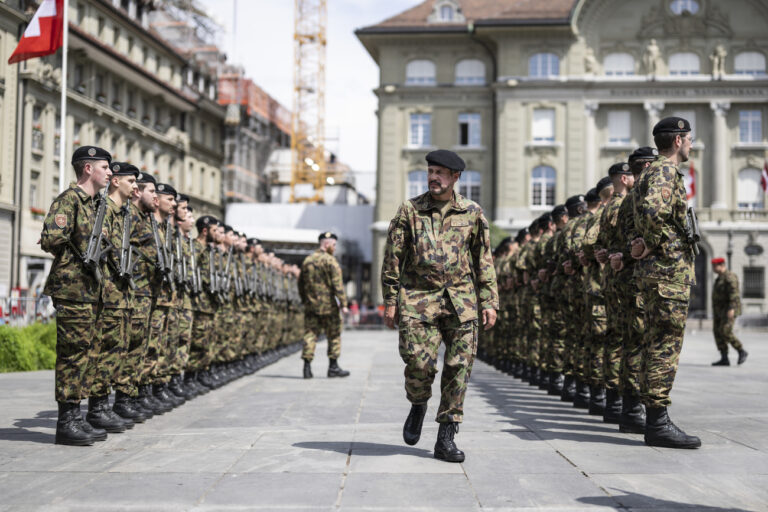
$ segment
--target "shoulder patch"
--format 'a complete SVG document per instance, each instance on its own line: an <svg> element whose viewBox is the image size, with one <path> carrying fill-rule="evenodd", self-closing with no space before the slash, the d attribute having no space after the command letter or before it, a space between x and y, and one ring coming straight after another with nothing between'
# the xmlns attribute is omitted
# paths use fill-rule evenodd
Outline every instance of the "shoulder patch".
<svg viewBox="0 0 768 512"><path fill-rule="evenodd" d="M60 228L65 228L67 225L68 220L67 219L67 215L65 214L59 214L55 215L54 220L55 224Z"/></svg>
<svg viewBox="0 0 768 512"><path fill-rule="evenodd" d="M668 187L662 187L661 190L661 195L664 201L669 201L669 200L671 196L671 189Z"/></svg>

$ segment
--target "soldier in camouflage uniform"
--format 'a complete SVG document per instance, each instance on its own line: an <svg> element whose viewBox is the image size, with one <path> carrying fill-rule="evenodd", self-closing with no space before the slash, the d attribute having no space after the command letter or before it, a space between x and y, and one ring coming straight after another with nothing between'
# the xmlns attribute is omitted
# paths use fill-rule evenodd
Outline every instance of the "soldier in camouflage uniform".
<svg viewBox="0 0 768 512"><path fill-rule="evenodd" d="M748 355L742 344L733 333L735 318L741 314L741 308L738 278L735 273L727 270L724 258L715 258L710 261L717 277L713 287L712 300L714 317L713 330L717 348L721 354L721 359L711 364L715 366L729 366L728 349L729 343L738 353L738 365L744 364Z"/></svg>
<svg viewBox="0 0 768 512"><path fill-rule="evenodd" d="M94 199L99 190L107 186L111 173L109 166L111 155L103 149L85 145L73 152L72 163L77 180L54 200L45 219L41 237L41 248L55 256L43 292L52 298L57 314L56 366L55 371L55 397L58 404L58 416L55 443L71 445L91 445L94 441L106 439L107 433L101 429L95 429L83 419L80 410L80 400L89 397L90 390L86 385L86 376L89 369L94 341L100 338L99 319L102 309L100 272L93 271L99 264L88 266L84 263L84 257L95 223Z"/></svg>
<svg viewBox="0 0 768 512"><path fill-rule="evenodd" d="M298 283L298 289L305 311L305 327L302 356L304 362L303 377L312 379L311 364L314 357L318 336L325 334L327 338L327 353L329 360L328 377L347 377L349 372L341 369L337 363L341 350L341 335L342 321L340 312L348 313L346 294L343 287L342 271L334 255L338 236L330 232L323 232L318 238L320 247L303 260Z"/></svg>
<svg viewBox="0 0 768 512"><path fill-rule="evenodd" d="M406 393L412 407L403 429L404 441L411 445L418 442L437 367L438 348L445 341L446 347L441 385L441 400L436 419L440 424L434 457L451 462L462 462L465 454L455 446L454 436L463 417L463 402L477 348L479 310L486 330L494 325L499 302L491 253L489 227L480 206L455 192L454 187L465 167L464 161L455 153L445 150L437 150L427 154L429 191L402 204L390 224L381 275L385 312L385 322L391 329L399 322L399 352L405 364L405 381Z"/></svg>
<svg viewBox="0 0 768 512"><path fill-rule="evenodd" d="M563 229L569 220L567 209L564 205L558 205L552 210L551 215L555 231L547 241L542 253L538 266L538 275L542 285L542 294L541 301L548 338L545 357L548 374L548 394L558 396L562 394L564 379L564 364L563 357L565 346L566 328L565 319L562 306L558 302L563 285L563 271L555 263L558 254L562 249L563 235ZM552 225L547 228L552 231Z"/></svg>
<svg viewBox="0 0 768 512"><path fill-rule="evenodd" d="M530 253L529 260L530 283L533 292L536 297L537 309L536 321L540 324L539 335L533 342L532 351L532 363L536 369L538 388L545 390L549 388L550 382L548 355L552 341L550 319L547 309L551 302L549 283L542 278L541 270L546 268L546 251L554 234L556 227L550 212L540 215L538 222L538 230L542 232L534 250Z"/></svg>
<svg viewBox="0 0 768 512"><path fill-rule="evenodd" d="M696 283L693 266L694 248L686 233L688 222L686 192L680 164L688 160L692 141L689 121L678 117L668 117L657 123L653 130L655 144L660 154L641 178L637 186L639 190L634 206L634 221L638 237L631 241L631 256L638 260L633 273L640 282L646 310L646 330L643 341L645 368L642 392L646 410L645 441L647 445L680 448L697 448L702 444L698 437L687 435L670 420L667 409L671 402L669 396L677 369L685 329L691 286Z"/></svg>

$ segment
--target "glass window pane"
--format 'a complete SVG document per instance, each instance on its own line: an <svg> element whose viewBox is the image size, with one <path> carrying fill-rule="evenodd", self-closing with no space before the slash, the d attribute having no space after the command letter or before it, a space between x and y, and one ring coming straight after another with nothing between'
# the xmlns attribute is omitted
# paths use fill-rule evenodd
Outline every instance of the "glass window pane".
<svg viewBox="0 0 768 512"><path fill-rule="evenodd" d="M734 71L736 74L757 75L764 75L766 71L766 62L765 57L762 53L756 52L741 52L735 58L734 67Z"/></svg>
<svg viewBox="0 0 768 512"><path fill-rule="evenodd" d="M432 61L426 60L413 60L407 64L406 73L406 85L420 85L422 86L435 85L435 65Z"/></svg>
<svg viewBox="0 0 768 512"><path fill-rule="evenodd" d="M556 174L554 168L547 166L537 166L532 171L532 185L531 196L532 206L537 207L543 207L554 206L555 198L555 188Z"/></svg>
<svg viewBox="0 0 768 512"><path fill-rule="evenodd" d="M559 75L559 58L557 55L550 53L538 53L529 58L529 77L542 78Z"/></svg>
<svg viewBox="0 0 768 512"><path fill-rule="evenodd" d="M427 191L428 187L427 180L427 173L423 170L416 170L408 173L407 194L409 198L415 197L422 194Z"/></svg>
<svg viewBox="0 0 768 512"><path fill-rule="evenodd" d="M681 76L696 75L700 73L699 57L695 53L687 52L678 53L672 54L669 59L669 67L671 75Z"/></svg>
<svg viewBox="0 0 768 512"><path fill-rule="evenodd" d="M739 140L743 143L757 143L762 142L762 132L761 111L757 110L743 110L739 112Z"/></svg>
<svg viewBox="0 0 768 512"><path fill-rule="evenodd" d="M738 209L764 209L764 194L760 184L761 174L761 170L754 168L748 168L740 171L738 176L737 193Z"/></svg>
<svg viewBox="0 0 768 512"><path fill-rule="evenodd" d="M608 125L608 135L609 143L616 144L629 144L631 138L630 133L631 129L630 124L630 111L609 111L607 115Z"/></svg>
<svg viewBox="0 0 768 512"><path fill-rule="evenodd" d="M624 53L613 53L606 55L604 61L604 67L605 75L610 76L627 76L634 75L634 59L630 54Z"/></svg>
<svg viewBox="0 0 768 512"><path fill-rule="evenodd" d="M534 141L547 141L549 142L554 141L554 126L555 114L554 109L534 109L533 114L532 136Z"/></svg>
<svg viewBox="0 0 768 512"><path fill-rule="evenodd" d="M457 63L456 70L455 85L485 85L485 66L482 61L475 59L465 59Z"/></svg>

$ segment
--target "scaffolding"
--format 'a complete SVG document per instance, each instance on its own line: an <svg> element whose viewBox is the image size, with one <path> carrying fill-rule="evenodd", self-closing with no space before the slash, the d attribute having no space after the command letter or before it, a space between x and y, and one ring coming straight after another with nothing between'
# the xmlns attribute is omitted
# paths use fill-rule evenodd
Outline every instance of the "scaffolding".
<svg viewBox="0 0 768 512"><path fill-rule="evenodd" d="M311 202L320 203L324 201L324 188L327 176L327 164L324 144L325 132L325 70L327 9L326 0L295 0L294 29L294 87L291 132L291 202ZM311 185L313 191L308 195L297 195L297 187L301 185Z"/></svg>

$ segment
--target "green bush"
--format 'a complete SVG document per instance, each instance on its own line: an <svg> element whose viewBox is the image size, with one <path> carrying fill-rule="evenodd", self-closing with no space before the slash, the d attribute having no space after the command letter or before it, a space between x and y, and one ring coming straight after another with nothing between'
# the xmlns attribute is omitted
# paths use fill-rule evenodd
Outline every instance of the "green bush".
<svg viewBox="0 0 768 512"><path fill-rule="evenodd" d="M55 365L55 357L56 331L55 322L44 324L37 323L26 327L20 328L0 324L0 372L29 371L47 369L53 369Z"/></svg>
<svg viewBox="0 0 768 512"><path fill-rule="evenodd" d="M490 234L491 240L491 250L495 249L500 242L510 234L502 228L493 223L489 221Z"/></svg>

